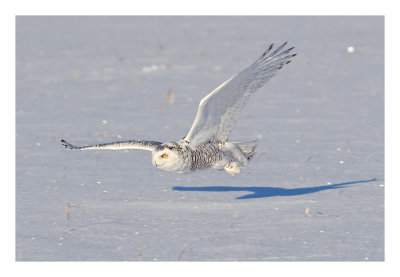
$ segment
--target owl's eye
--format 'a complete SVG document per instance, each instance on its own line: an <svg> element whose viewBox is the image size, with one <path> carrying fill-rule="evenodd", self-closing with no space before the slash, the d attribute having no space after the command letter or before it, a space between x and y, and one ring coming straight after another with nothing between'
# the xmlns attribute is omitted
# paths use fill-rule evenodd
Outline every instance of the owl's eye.
<svg viewBox="0 0 400 277"><path fill-rule="evenodd" d="M167 158L168 156L168 155L164 153L161 157L163 158Z"/></svg>

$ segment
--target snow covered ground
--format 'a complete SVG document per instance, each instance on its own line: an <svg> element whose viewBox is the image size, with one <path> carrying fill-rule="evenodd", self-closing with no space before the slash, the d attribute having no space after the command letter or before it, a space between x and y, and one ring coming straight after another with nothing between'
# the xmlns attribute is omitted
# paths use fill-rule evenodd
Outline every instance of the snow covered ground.
<svg viewBox="0 0 400 277"><path fill-rule="evenodd" d="M16 261L371 261L384 261L384 17L17 17L16 55ZM259 140L258 156L237 176L211 170L189 175L162 172L152 166L149 152L133 151L68 151L61 146L60 138L79 145L130 139L145 139L163 141L179 140L186 135L194 119L200 99L222 82L254 61L271 42L281 43L287 41L296 48L296 58L252 97L232 133L231 141ZM174 101L164 101L169 90Z"/></svg>

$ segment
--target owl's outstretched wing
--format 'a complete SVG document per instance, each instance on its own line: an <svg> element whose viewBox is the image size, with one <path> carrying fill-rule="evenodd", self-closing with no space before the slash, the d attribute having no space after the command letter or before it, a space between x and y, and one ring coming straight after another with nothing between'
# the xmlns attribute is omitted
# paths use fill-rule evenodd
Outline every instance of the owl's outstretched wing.
<svg viewBox="0 0 400 277"><path fill-rule="evenodd" d="M153 151L160 145L162 144L161 142L151 141L126 141L116 142L101 144L86 146L75 146L69 143L64 140L61 140L62 145L67 149L78 150L118 150L135 149Z"/></svg>
<svg viewBox="0 0 400 277"><path fill-rule="evenodd" d="M273 44L251 65L247 68L239 73L233 76L222 84L201 100L195 120L189 132L185 138L191 145L196 146L200 144L211 140L226 141L242 109L246 103L250 95L264 84L277 73L277 71L290 61L296 54L289 54L294 47L282 51L287 43L285 43L272 52Z"/></svg>

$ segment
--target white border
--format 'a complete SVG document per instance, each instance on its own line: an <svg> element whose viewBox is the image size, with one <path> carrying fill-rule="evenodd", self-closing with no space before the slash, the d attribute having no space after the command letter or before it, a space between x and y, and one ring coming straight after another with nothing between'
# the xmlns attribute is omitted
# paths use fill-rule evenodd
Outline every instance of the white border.
<svg viewBox="0 0 400 277"><path fill-rule="evenodd" d="M6 151L2 150L2 174L6 175L2 182L1 207L3 222L1 230L1 259L3 272L10 272L14 275L35 276L81 276L85 274L96 275L101 274L108 275L117 274L155 276L170 274L174 276L205 276L209 275L238 276L249 275L256 276L285 275L298 276L347 276L351 274L374 276L393 276L398 274L396 263L399 230L397 226L399 208L397 202L399 181L397 174L397 157L399 153L398 96L400 92L397 81L399 54L398 31L399 21L395 1L311 1L307 0L297 1L240 1L241 5L236 5L231 1L179 1L175 0L165 1L134 1L130 2L117 0L111 1L31 1L25 0L2 5L1 20L1 33L3 37L1 56L2 95L6 97L1 103L1 126L3 131L2 142L8 146ZM385 144L386 154L385 158L386 222L386 263L265 263L261 262L247 263L97 263L35 263L15 262L15 181L15 15L53 15L59 15L132 15L244 15L385 15L386 34L385 39L385 109Z"/></svg>

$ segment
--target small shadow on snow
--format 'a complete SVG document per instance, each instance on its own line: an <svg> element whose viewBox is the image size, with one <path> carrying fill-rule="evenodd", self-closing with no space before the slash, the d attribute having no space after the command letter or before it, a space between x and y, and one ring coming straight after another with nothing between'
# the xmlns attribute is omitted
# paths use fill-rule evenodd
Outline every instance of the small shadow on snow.
<svg viewBox="0 0 400 277"><path fill-rule="evenodd" d="M252 192L243 196L238 197L235 199L246 199L259 198L281 196L293 196L313 193L325 190L335 189L347 187L349 185L360 183L372 182L378 180L374 178L375 179L354 181L329 185L312 187L301 188L289 189L274 187L244 187L222 186L193 187L188 187L176 186L172 188L172 190L179 191L192 191L215 192L226 192L241 191Z"/></svg>

